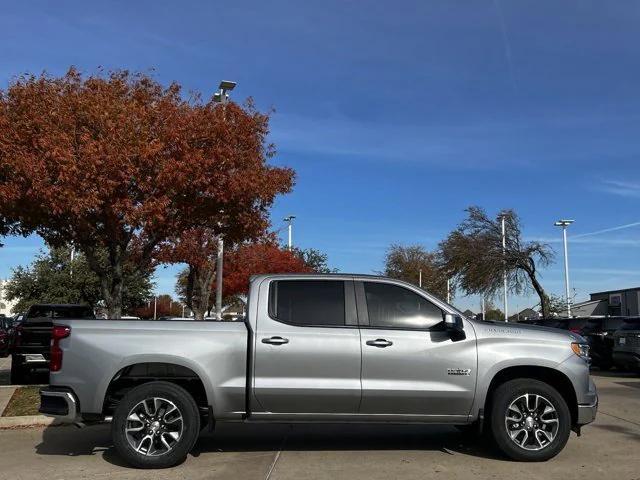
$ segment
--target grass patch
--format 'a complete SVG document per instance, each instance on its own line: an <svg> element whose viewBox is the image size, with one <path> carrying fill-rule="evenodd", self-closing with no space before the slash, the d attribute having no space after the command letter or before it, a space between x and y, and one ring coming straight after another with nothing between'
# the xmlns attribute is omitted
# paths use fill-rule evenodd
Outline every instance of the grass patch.
<svg viewBox="0 0 640 480"><path fill-rule="evenodd" d="M38 410L40 402L39 387L18 387L12 396L2 416L5 417L18 416L39 415Z"/></svg>

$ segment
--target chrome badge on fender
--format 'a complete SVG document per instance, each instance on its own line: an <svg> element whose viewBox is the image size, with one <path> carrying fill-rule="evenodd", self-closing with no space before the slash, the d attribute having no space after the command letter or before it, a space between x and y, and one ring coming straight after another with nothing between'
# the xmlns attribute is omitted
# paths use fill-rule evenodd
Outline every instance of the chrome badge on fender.
<svg viewBox="0 0 640 480"><path fill-rule="evenodd" d="M470 376L471 370L471 369L454 368L450 368L446 370L448 375L453 375Z"/></svg>

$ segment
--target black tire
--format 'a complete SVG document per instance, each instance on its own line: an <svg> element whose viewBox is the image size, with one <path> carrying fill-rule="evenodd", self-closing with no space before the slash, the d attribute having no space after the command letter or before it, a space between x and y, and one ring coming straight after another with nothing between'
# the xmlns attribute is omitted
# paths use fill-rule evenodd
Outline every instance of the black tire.
<svg viewBox="0 0 640 480"><path fill-rule="evenodd" d="M177 465L183 461L196 443L200 430L200 420L197 406L192 396L181 387L172 383L160 381L156 381L143 384L130 390L120 402L114 414L112 424L112 437L116 450L129 465L139 468L165 468ZM181 436L172 446L171 450L156 456L152 456L136 451L127 438L126 431L129 413L142 401L150 398L161 398L172 402L178 410L182 417L182 425ZM161 413L158 417L165 415ZM147 450L151 449L150 445Z"/></svg>
<svg viewBox="0 0 640 480"><path fill-rule="evenodd" d="M509 381L497 387L493 394L489 425L494 440L500 450L510 458L519 461L545 461L557 455L565 446L569 437L571 429L571 415L566 402L557 390L545 383L534 379L523 378ZM512 402L525 394L538 395L550 402L555 411L552 415L558 420L557 429L552 440L538 450L530 450L517 444L511 437L507 429L506 420L507 411ZM526 435L531 443L537 442L538 433L536 432L530 437L531 433L523 430L524 434L516 438L521 439ZM537 444L528 446L538 448ZM545 441L543 435L539 437Z"/></svg>
<svg viewBox="0 0 640 480"><path fill-rule="evenodd" d="M12 356L11 368L10 375L10 381L12 385L20 385L24 384L27 377L26 369L23 363L20 359L20 357Z"/></svg>

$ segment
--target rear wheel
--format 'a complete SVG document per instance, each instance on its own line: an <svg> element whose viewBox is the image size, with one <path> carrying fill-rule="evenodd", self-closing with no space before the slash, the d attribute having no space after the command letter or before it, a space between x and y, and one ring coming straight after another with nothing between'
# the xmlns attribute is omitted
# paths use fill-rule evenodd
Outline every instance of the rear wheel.
<svg viewBox="0 0 640 480"><path fill-rule="evenodd" d="M112 437L117 451L130 465L140 468L164 468L173 466L183 461L196 442L200 428L199 412L192 396L183 388L168 382L150 382L137 387L129 391L120 402L113 417L112 428Z"/></svg>
<svg viewBox="0 0 640 480"><path fill-rule="evenodd" d="M557 455L564 447L569 437L571 426L571 416L566 402L556 389L545 383L534 379L515 379L501 385L494 391L490 422L492 434L499 449L512 459L523 461L545 461Z"/></svg>

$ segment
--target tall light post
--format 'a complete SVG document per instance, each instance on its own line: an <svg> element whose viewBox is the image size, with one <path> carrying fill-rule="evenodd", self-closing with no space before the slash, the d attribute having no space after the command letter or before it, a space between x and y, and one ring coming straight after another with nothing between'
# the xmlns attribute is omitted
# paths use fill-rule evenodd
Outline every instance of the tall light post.
<svg viewBox="0 0 640 480"><path fill-rule="evenodd" d="M224 244L222 235L218 234L218 243L216 269L216 314L217 320L222 320L222 302L223 280L223 256ZM227 103L229 100L229 93L234 89L237 84L236 82L223 80L219 85L219 90L214 94L213 98L214 102L222 104L223 109L223 119Z"/></svg>
<svg viewBox="0 0 640 480"><path fill-rule="evenodd" d="M293 221L296 217L292 215L290 215L282 219L286 222L288 222L288 250L291 251L292 249L292 227Z"/></svg>
<svg viewBox="0 0 640 480"><path fill-rule="evenodd" d="M501 220L502 246L503 254L503 284L504 290L503 294L504 298L504 321L508 323L508 303L507 294L508 288L507 281L506 258L506 228L505 221L506 215L503 214L500 216Z"/></svg>
<svg viewBox="0 0 640 480"><path fill-rule="evenodd" d="M450 280L451 279L447 278L447 303L450 303Z"/></svg>
<svg viewBox="0 0 640 480"><path fill-rule="evenodd" d="M554 223L554 226L562 227L563 235L564 258L565 280L565 289L567 309L567 316L571 318L571 302L569 282L568 257L567 234L567 228L570 224L574 223L574 220L562 219Z"/></svg>

